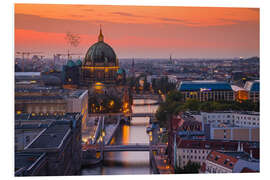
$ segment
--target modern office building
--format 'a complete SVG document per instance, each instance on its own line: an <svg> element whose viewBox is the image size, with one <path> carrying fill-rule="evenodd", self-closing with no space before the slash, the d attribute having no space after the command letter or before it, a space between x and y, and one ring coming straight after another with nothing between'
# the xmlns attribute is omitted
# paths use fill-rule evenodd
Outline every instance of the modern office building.
<svg viewBox="0 0 270 180"><path fill-rule="evenodd" d="M235 100L239 102L243 102L242 101L248 100L249 96L248 91L244 88L238 87L240 86L233 85L231 86L234 92Z"/></svg>
<svg viewBox="0 0 270 180"><path fill-rule="evenodd" d="M179 84L178 89L181 93L183 96L185 101L189 99L195 99L199 101L232 101L235 99L233 90L232 89L230 84L226 82L222 82L213 80L211 81L183 81Z"/></svg>

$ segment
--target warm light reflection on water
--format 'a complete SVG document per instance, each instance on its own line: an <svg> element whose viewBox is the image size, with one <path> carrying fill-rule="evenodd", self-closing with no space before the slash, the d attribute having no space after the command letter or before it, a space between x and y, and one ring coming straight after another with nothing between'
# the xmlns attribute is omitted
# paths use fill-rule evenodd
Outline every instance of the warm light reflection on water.
<svg viewBox="0 0 270 180"><path fill-rule="evenodd" d="M129 144L130 130L130 126L124 125L122 128L122 144Z"/></svg>
<svg viewBox="0 0 270 180"><path fill-rule="evenodd" d="M105 158L104 165L99 167L82 169L82 175L97 175L101 174L108 175L112 175L135 174L150 174L149 159L149 152L105 152ZM112 143L117 144L149 143L149 138L146 132L146 128L149 123L149 117L133 117L130 126L126 125L122 125L115 137L113 138ZM132 109L134 113L143 113L154 112L158 109L158 105L151 105L147 106L133 106ZM134 100L138 103L143 103L142 100Z"/></svg>

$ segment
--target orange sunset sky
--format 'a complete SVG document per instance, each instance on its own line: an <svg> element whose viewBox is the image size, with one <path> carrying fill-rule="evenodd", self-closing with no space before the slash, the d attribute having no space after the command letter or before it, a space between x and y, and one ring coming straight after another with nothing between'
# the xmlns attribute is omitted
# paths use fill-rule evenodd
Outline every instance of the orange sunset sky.
<svg viewBox="0 0 270 180"><path fill-rule="evenodd" d="M31 4L15 4L14 11L14 20L15 52L20 51L41 51L47 57L51 57L56 53L67 53L68 48L72 53L79 53L83 56L91 45L97 41L100 23L101 24L105 42L111 45L119 58L168 58L171 53L173 58L226 58L259 56L259 8L237 8L179 7L143 6L73 5ZM67 32L76 33L80 35L81 41L77 47L72 47L66 42L65 37Z"/></svg>

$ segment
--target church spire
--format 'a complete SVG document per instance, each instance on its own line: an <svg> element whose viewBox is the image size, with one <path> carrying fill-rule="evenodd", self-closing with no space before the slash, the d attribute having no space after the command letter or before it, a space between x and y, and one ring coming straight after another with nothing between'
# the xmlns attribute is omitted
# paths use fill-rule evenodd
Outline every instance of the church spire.
<svg viewBox="0 0 270 180"><path fill-rule="evenodd" d="M102 41L103 42L104 41L104 37L102 33L102 29L100 24L100 32L98 37L98 41L101 42Z"/></svg>

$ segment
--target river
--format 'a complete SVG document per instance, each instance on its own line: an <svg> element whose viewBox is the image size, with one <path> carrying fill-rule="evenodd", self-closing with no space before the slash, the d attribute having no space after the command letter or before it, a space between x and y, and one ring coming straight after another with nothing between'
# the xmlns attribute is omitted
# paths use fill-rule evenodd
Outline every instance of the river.
<svg viewBox="0 0 270 180"><path fill-rule="evenodd" d="M150 170L149 161L149 152L108 152L104 154L104 164L96 167L82 169L82 175L119 175L130 174L128 175L137 174L151 174ZM146 128L149 123L149 117L135 117L137 118L132 118L130 126L126 125L122 125L116 135L112 140L112 144L122 144L143 143L149 143L149 138L146 132ZM133 106L132 109L133 113L145 113L154 112L158 109L158 105L148 105L144 106ZM155 101L153 100L137 99L133 100L133 104L152 103Z"/></svg>

